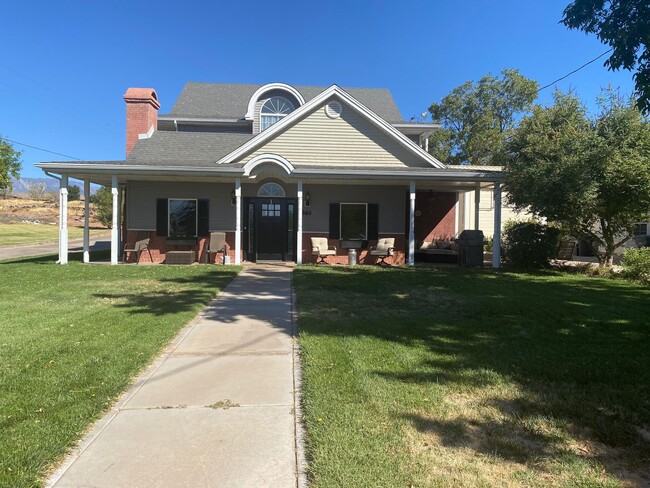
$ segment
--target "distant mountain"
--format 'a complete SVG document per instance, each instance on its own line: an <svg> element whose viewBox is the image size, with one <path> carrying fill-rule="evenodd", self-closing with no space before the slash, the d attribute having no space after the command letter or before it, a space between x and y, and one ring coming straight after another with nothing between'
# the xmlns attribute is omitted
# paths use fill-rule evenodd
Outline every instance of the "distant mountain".
<svg viewBox="0 0 650 488"><path fill-rule="evenodd" d="M38 184L45 183L46 187L46 191L59 191L59 181L56 179L48 177L44 178L33 178L21 177L17 179L12 177L13 193L16 194L24 194L29 192L29 186L33 184ZM71 186L78 185L82 196L84 191L83 183L72 181ZM91 185L91 194L95 193L99 187L96 185Z"/></svg>

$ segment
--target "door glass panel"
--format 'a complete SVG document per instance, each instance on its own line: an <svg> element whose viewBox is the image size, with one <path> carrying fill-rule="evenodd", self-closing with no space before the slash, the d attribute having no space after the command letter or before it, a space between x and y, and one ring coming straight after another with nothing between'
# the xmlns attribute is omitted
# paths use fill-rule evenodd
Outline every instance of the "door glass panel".
<svg viewBox="0 0 650 488"><path fill-rule="evenodd" d="M287 202L287 222L288 236L287 234L288 240L288 255L293 258L294 250L294 202Z"/></svg>
<svg viewBox="0 0 650 488"><path fill-rule="evenodd" d="M253 203L249 203L248 210L248 252L251 257L254 252L254 244L253 240L254 232L255 205Z"/></svg>

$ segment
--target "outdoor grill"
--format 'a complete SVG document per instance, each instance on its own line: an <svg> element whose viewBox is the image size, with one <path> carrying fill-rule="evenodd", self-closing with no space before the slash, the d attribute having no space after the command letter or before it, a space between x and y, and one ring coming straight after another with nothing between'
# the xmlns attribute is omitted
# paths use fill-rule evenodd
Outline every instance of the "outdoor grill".
<svg viewBox="0 0 650 488"><path fill-rule="evenodd" d="M456 241L459 246L459 266L482 266L483 264L484 256L483 247L486 242L482 230L464 230L460 235Z"/></svg>

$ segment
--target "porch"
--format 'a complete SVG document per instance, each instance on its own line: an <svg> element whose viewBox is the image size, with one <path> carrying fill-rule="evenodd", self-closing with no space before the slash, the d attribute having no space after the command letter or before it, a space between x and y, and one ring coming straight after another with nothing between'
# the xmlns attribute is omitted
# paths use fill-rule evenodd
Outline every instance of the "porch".
<svg viewBox="0 0 650 488"><path fill-rule="evenodd" d="M408 181L401 178L300 178L277 170L276 165L268 165L245 178L187 178L158 176L154 179L145 179L138 175L113 175L100 177L81 174L61 174L60 182L59 263L66 264L68 260L67 217L67 194L68 176L84 180L84 191L89 192L91 182L108 186L112 193L111 265L121 263L124 244L147 237L151 253L141 253L140 262L165 263L168 251L193 251L197 262L207 262L206 250L210 232L223 232L226 237L226 254L232 264L265 260L292 262L299 264L317 262L311 251L311 237L325 237L338 251L327 262L343 264L348 263L348 250L341 245L341 240L358 239L358 263L373 264L378 261L367 250L380 238L395 237L395 254L387 261L392 264L414 266L417 251L424 242L452 239L465 229L479 229L480 190L491 190L494 228L492 255L492 267L500 266L501 194L500 174L462 170L457 178L439 174ZM86 203L86 217L84 223L84 262L89 262L88 229L88 203ZM222 262L222 256L212 254L210 262ZM126 262L135 262L135 253L129 253ZM185 239L179 244L179 232Z"/></svg>

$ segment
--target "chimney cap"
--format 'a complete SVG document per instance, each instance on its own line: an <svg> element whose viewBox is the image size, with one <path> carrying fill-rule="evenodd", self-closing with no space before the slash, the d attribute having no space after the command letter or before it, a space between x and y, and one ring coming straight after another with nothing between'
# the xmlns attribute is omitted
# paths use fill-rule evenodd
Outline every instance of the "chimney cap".
<svg viewBox="0 0 650 488"><path fill-rule="evenodd" d="M127 89L127 90L123 97L126 102L150 102L154 105L156 109L160 108L160 104L158 100L157 94L155 90L151 88L140 88L132 87Z"/></svg>

